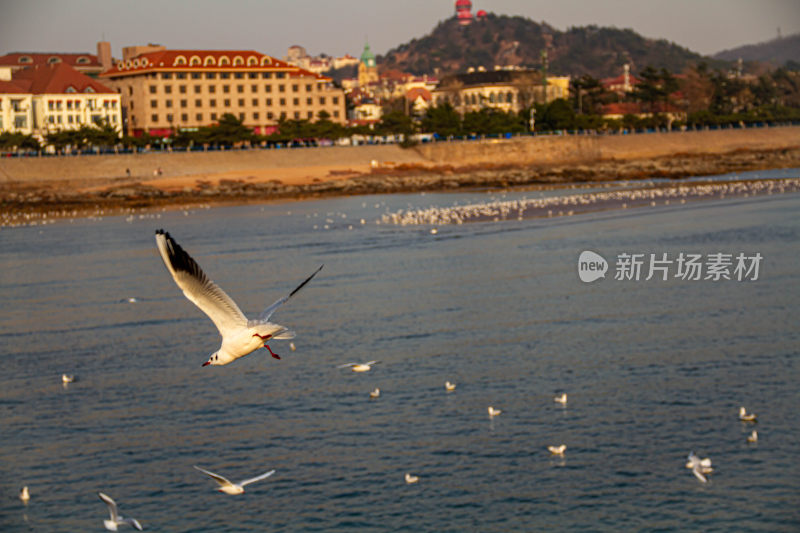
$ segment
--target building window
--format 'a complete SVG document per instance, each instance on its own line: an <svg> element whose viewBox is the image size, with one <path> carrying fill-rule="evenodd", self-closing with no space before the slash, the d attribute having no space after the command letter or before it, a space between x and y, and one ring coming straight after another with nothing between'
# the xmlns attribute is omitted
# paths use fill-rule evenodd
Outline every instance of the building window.
<svg viewBox="0 0 800 533"><path fill-rule="evenodd" d="M134 102L132 101L129 102L130 106L130 109L133 110L134 108Z"/></svg>
<svg viewBox="0 0 800 533"><path fill-rule="evenodd" d="M201 122L202 122L203 118L203 114L201 113L197 113L196 116L196 121Z"/></svg>
<svg viewBox="0 0 800 533"><path fill-rule="evenodd" d="M265 85L265 92L267 93L271 93L272 86L270 85Z"/></svg>
<svg viewBox="0 0 800 533"><path fill-rule="evenodd" d="M220 75L220 79L229 79L230 77L230 73L225 72L221 72Z"/></svg>
<svg viewBox="0 0 800 533"><path fill-rule="evenodd" d="M286 106L286 99L284 98L280 98L279 100L279 104L281 107Z"/></svg>
<svg viewBox="0 0 800 533"><path fill-rule="evenodd" d="M165 104L167 108L171 108L172 106L172 100L167 100L166 99Z"/></svg>
<svg viewBox="0 0 800 533"><path fill-rule="evenodd" d="M224 102L224 107L229 108L230 106L230 99L225 99Z"/></svg>
<svg viewBox="0 0 800 533"><path fill-rule="evenodd" d="M263 72L262 74L262 78L265 79L271 79L272 76L270 75L273 73L267 72Z"/></svg>
<svg viewBox="0 0 800 533"><path fill-rule="evenodd" d="M267 98L266 101L266 105L270 107L272 106L272 100L271 98Z"/></svg>
<svg viewBox="0 0 800 533"><path fill-rule="evenodd" d="M258 92L258 85L256 84L252 84L251 87L251 92L256 93Z"/></svg>
<svg viewBox="0 0 800 533"><path fill-rule="evenodd" d="M179 93L181 94L185 94L186 92L186 85L180 85L179 88Z"/></svg>
<svg viewBox="0 0 800 533"><path fill-rule="evenodd" d="M245 114L243 113L239 113L239 120L243 122L245 119Z"/></svg>
<svg viewBox="0 0 800 533"><path fill-rule="evenodd" d="M336 110L333 112L333 116L336 118L340 117L339 116L339 112L340 111Z"/></svg>
<svg viewBox="0 0 800 533"><path fill-rule="evenodd" d="M307 114L307 119L310 120L313 118L313 113L312 111L308 111Z"/></svg>
<svg viewBox="0 0 800 533"><path fill-rule="evenodd" d="M267 114L267 118L270 120L272 120L274 118L274 114L272 112L268 112Z"/></svg>
<svg viewBox="0 0 800 533"><path fill-rule="evenodd" d="M310 84L307 84L306 87L306 91L308 92L312 92L313 88L314 87Z"/></svg>
<svg viewBox="0 0 800 533"><path fill-rule="evenodd" d="M257 73L253 72L252 72L248 74L248 78L251 79L256 79L257 77Z"/></svg>
<svg viewBox="0 0 800 533"><path fill-rule="evenodd" d="M281 112L280 115L280 120L285 120L287 115L286 116L286 112Z"/></svg>
<svg viewBox="0 0 800 533"><path fill-rule="evenodd" d="M217 119L217 114L215 113L211 113L211 119L212 121L216 121Z"/></svg>
<svg viewBox="0 0 800 533"><path fill-rule="evenodd" d="M157 105L158 101L156 100L151 100L150 103L150 107L153 108L157 108Z"/></svg>
<svg viewBox="0 0 800 533"><path fill-rule="evenodd" d="M285 85L281 84L282 85L278 85L278 88L280 93L284 93L285 91Z"/></svg>
<svg viewBox="0 0 800 533"><path fill-rule="evenodd" d="M216 73L212 72L207 72L205 75L205 79L216 79Z"/></svg>
<svg viewBox="0 0 800 533"><path fill-rule="evenodd" d="M181 116L181 121L184 122L188 122L188 114L184 113L182 113Z"/></svg>
<svg viewBox="0 0 800 533"><path fill-rule="evenodd" d="M156 114L152 114L151 117L151 121L155 123L157 123L159 120L159 116Z"/></svg>
<svg viewBox="0 0 800 533"><path fill-rule="evenodd" d="M254 112L252 115L254 120L259 120L259 114L258 112Z"/></svg>
<svg viewBox="0 0 800 533"><path fill-rule="evenodd" d="M214 85L210 85L208 88L208 90L210 94L214 94L216 91L216 86Z"/></svg>
<svg viewBox="0 0 800 533"><path fill-rule="evenodd" d="M284 79L286 74L285 72L277 72L276 74L276 78L279 79Z"/></svg>
<svg viewBox="0 0 800 533"><path fill-rule="evenodd" d="M195 106L198 107L202 107L202 100L198 99L196 99L195 102Z"/></svg>
<svg viewBox="0 0 800 533"><path fill-rule="evenodd" d="M338 105L339 101L338 102L339 98L337 97L332 97L332 102L334 105Z"/></svg>
<svg viewBox="0 0 800 533"><path fill-rule="evenodd" d="M258 100L257 98L253 98L252 101L252 105L255 107L259 106L258 105Z"/></svg>
<svg viewBox="0 0 800 533"><path fill-rule="evenodd" d="M244 92L244 86L242 85L237 85L237 92L241 94L242 93Z"/></svg>
<svg viewBox="0 0 800 533"><path fill-rule="evenodd" d="M324 97L320 97L319 100L319 104L321 105L325 105L326 101L326 98Z"/></svg>
<svg viewBox="0 0 800 533"><path fill-rule="evenodd" d="M164 89L165 94L170 94L172 93L172 89L170 85L166 85L165 84Z"/></svg>
<svg viewBox="0 0 800 533"><path fill-rule="evenodd" d="M295 110L294 115L293 113L294 119L299 120L300 118L300 112L296 111Z"/></svg>
<svg viewBox="0 0 800 533"><path fill-rule="evenodd" d="M129 91L129 96L133 94L133 87L131 86L128 87Z"/></svg>
<svg viewBox="0 0 800 533"><path fill-rule="evenodd" d="M172 78L172 74L170 73L162 73L161 76L162 79L170 79Z"/></svg>
<svg viewBox="0 0 800 533"><path fill-rule="evenodd" d="M299 85L297 84L293 84L292 87L292 92L294 92L295 93L299 91Z"/></svg>
<svg viewBox="0 0 800 533"><path fill-rule="evenodd" d="M292 101L294 106L299 106L300 102L299 98L293 98Z"/></svg>
<svg viewBox="0 0 800 533"><path fill-rule="evenodd" d="M223 93L227 93L226 94L230 92L230 86L228 85L224 85L222 86L223 90Z"/></svg>
<svg viewBox="0 0 800 533"><path fill-rule="evenodd" d="M171 114L167 114L166 117L167 122L171 124L174 120L174 116Z"/></svg>
<svg viewBox="0 0 800 533"><path fill-rule="evenodd" d="M234 75L235 79L242 79L244 78L244 74L240 72L236 72Z"/></svg>
<svg viewBox="0 0 800 533"><path fill-rule="evenodd" d="M244 107L245 105L245 99L238 99L238 101L237 102L239 107Z"/></svg>
<svg viewBox="0 0 800 533"><path fill-rule="evenodd" d="M194 93L197 94L201 94L202 90L202 89L201 85L194 85Z"/></svg>
<svg viewBox="0 0 800 533"><path fill-rule="evenodd" d="M313 102L313 99L309 97L307 98L306 99L306 104L310 106Z"/></svg>
<svg viewBox="0 0 800 533"><path fill-rule="evenodd" d="M192 79L201 79L201 73L194 72L196 73L192 73L191 76Z"/></svg>
<svg viewBox="0 0 800 533"><path fill-rule="evenodd" d="M209 106L212 107L216 107L216 99L210 99L209 102Z"/></svg>
<svg viewBox="0 0 800 533"><path fill-rule="evenodd" d="M184 99L180 101L180 106L181 108L185 108L189 105L188 104L187 100Z"/></svg>
<svg viewBox="0 0 800 533"><path fill-rule="evenodd" d="M150 85L149 88L149 93L152 94L156 94L157 92L157 87L154 85Z"/></svg>
<svg viewBox="0 0 800 533"><path fill-rule="evenodd" d="M24 116L15 116L14 120L15 128L27 128L27 116L22 115Z"/></svg>
<svg viewBox="0 0 800 533"><path fill-rule="evenodd" d="M180 72L178 73L176 73L176 79L186 79L186 73Z"/></svg>

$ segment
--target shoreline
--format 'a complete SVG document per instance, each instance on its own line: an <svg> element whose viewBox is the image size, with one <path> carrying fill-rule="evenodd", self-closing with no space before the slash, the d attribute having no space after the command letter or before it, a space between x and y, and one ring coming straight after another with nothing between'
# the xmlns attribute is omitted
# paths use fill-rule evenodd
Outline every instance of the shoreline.
<svg viewBox="0 0 800 533"><path fill-rule="evenodd" d="M121 178L101 179L97 178L17 181L9 180L0 183L0 226L24 225L36 220L134 214L158 210L210 206L278 203L341 196L423 192L448 192L484 189L497 190L543 189L567 186L586 186L620 180L639 181L654 178L673 180L678 184L682 178L740 172L800 167L800 147L782 147L773 149L736 149L725 153L674 154L667 156L600 160L591 162L543 163L537 164L509 162L503 164L487 162L460 165L417 162L372 164L368 166L332 164L209 173L163 176L140 180Z"/></svg>

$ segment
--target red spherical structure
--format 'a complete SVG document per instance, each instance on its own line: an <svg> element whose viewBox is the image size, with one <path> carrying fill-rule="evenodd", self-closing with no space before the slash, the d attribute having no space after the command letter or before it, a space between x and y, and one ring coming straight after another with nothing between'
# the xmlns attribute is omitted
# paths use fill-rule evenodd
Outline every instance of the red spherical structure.
<svg viewBox="0 0 800 533"><path fill-rule="evenodd" d="M472 2L469 0L456 0L455 4L456 14L459 24L463 25L467 25L471 23L472 19L472 12L471 14Z"/></svg>
<svg viewBox="0 0 800 533"><path fill-rule="evenodd" d="M479 20L484 20L487 16L487 12L484 10L478 10L476 14L476 18Z"/></svg>

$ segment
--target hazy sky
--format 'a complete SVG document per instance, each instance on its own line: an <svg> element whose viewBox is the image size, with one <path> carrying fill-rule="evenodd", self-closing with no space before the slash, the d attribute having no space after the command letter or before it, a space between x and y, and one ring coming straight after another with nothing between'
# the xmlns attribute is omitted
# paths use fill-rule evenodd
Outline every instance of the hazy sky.
<svg viewBox="0 0 800 533"><path fill-rule="evenodd" d="M376 53L384 53L392 47L429 33L438 22L452 15L454 2L450 0L113 0L0 0L0 54L15 51L96 52L96 42L104 38L111 42L114 56L119 57L123 46L153 42L172 48L225 49L251 49L282 58L290 45L300 44L311 54L360 55L366 38ZM539 22L544 21L558 29L592 24L632 29L648 38L664 38L703 54L711 54L743 44L751 44L775 38L779 27L783 36L800 32L800 0L473 0L473 12L482 9L498 14L521 15Z"/></svg>

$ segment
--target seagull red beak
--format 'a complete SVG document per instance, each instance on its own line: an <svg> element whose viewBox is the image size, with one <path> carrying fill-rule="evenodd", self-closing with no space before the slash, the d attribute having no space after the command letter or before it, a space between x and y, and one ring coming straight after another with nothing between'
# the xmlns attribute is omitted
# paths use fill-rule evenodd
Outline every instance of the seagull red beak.
<svg viewBox="0 0 800 533"><path fill-rule="evenodd" d="M204 362L201 366L203 366L204 367L209 365L210 363L210 361L208 361Z"/></svg>

